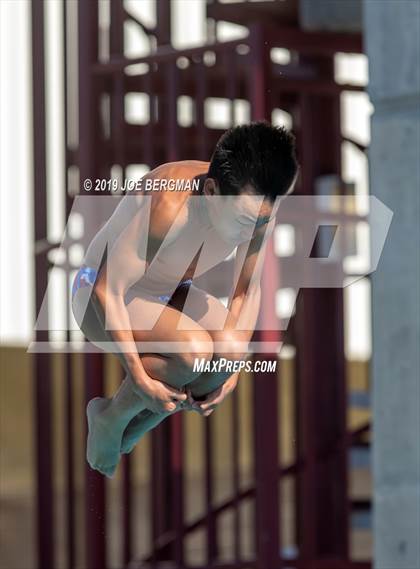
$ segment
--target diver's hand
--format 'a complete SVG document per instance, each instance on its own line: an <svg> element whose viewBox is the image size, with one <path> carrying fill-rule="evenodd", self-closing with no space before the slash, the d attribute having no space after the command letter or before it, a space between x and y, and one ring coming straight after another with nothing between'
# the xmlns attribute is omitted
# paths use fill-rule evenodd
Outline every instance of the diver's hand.
<svg viewBox="0 0 420 569"><path fill-rule="evenodd" d="M136 390L139 396L143 401L147 409L155 413L159 414L177 411L182 408L183 404L187 399L187 394L182 390L177 389L157 379L148 378L147 380L143 380L141 386L139 384Z"/></svg>
<svg viewBox="0 0 420 569"><path fill-rule="evenodd" d="M204 400L199 401L195 400L191 403L192 409L196 411L200 414L206 417L210 416L214 411L236 387L239 378L239 374L235 374L229 378L219 387L215 390L209 393ZM191 393L190 391L190 396L193 400Z"/></svg>

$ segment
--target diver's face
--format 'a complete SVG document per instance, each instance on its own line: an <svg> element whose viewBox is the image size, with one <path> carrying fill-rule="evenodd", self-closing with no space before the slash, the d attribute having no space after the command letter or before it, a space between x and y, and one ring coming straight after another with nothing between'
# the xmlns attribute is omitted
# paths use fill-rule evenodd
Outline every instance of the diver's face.
<svg viewBox="0 0 420 569"><path fill-rule="evenodd" d="M252 237L255 229L268 223L275 215L278 208L278 199L274 205L269 199L255 193L255 189L249 184L245 185L241 193L236 196L220 196L215 181L211 179L207 179L204 188L204 193L206 197L207 209L212 224L225 240L238 244L242 242L249 241Z"/></svg>

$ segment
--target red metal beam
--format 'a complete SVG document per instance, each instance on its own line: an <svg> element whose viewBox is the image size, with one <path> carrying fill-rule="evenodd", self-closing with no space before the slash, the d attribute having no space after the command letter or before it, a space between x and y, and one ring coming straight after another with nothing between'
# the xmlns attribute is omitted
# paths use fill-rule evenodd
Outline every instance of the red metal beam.
<svg viewBox="0 0 420 569"><path fill-rule="evenodd" d="M238 498L240 490L240 419L239 396L237 388L233 393L232 400L231 429L232 435L232 483L234 507L234 527L233 531L234 547L234 559L236 563L240 562L241 550L241 524L239 502ZM237 96L238 73L235 63L236 59L234 51L231 51L224 54L224 67L227 74L226 91L226 95L230 102L230 122L233 127L236 123L235 108L235 100Z"/></svg>
<svg viewBox="0 0 420 569"><path fill-rule="evenodd" d="M79 59L78 58L79 76L79 169L81 182L87 178L96 179L98 172L98 154L101 150L97 147L100 127L98 116L99 110L99 100L97 91L91 71L93 64L98 60L98 2L79 2L78 9ZM85 480L86 560L87 569L107 568L105 540L106 527L105 512L105 481L104 476L93 470L86 463ZM85 403L87 404L90 399L103 393L103 354L99 353L85 354L84 360L85 382Z"/></svg>
<svg viewBox="0 0 420 569"><path fill-rule="evenodd" d="M205 66L203 62L197 62L193 64L194 82L194 120L194 127L197 133L197 140L195 146L197 159L202 160L209 160L209 130L205 123L204 109L205 105L205 100L209 92L208 79ZM182 137L186 140L191 140L187 137Z"/></svg>
<svg viewBox="0 0 420 569"><path fill-rule="evenodd" d="M112 150L112 164L118 164L125 167L125 148L126 144L125 127L125 98L126 88L123 74L115 74L113 77L112 86L110 94L110 126L112 134L110 142ZM122 0L113 0L110 4L110 57L124 57L124 21L125 17L124 8ZM107 170L105 162L103 170Z"/></svg>
<svg viewBox="0 0 420 569"><path fill-rule="evenodd" d="M171 0L159 0L156 4L156 17L157 21L155 34L159 45L171 45Z"/></svg>
<svg viewBox="0 0 420 569"><path fill-rule="evenodd" d="M74 469L75 465L73 423L74 425L74 393L73 389L74 375L74 362L72 352L65 353L65 396L64 407L66 462L65 468L66 498L66 507L67 521L66 525L67 549L67 565L69 569L76 565L76 541L77 537L76 526L76 514L75 481ZM64 124L62 144L64 149L64 182L66 219L68 219L71 211L72 201L68 191L68 155L67 151L68 131L68 23L67 13L68 4L63 1L62 6L63 46L63 90ZM65 270L67 287L66 292L66 319L67 327L66 337L67 343L71 341L70 323L71 319L71 305L69 301L70 279L70 270L69 247L66 251L66 266Z"/></svg>
<svg viewBox="0 0 420 569"><path fill-rule="evenodd" d="M171 425L167 419L152 431L152 469L151 473L152 489L152 511L151 554L150 559L152 563L173 560L174 541L176 538L176 532L173 526L172 510L173 506L173 498L172 493L173 489L171 477L172 473L171 434ZM163 537L170 533L174 539L165 541Z"/></svg>
<svg viewBox="0 0 420 569"><path fill-rule="evenodd" d="M35 397L36 421L34 432L36 453L36 491L37 507L36 511L37 551L37 562L39 569L55 566L54 545L53 471L52 451L51 404L52 396L50 354L39 353L34 356ZM32 5L32 58L33 80L33 151L34 207L35 243L47 239L47 208L46 143L45 86L44 21L44 4L42 0L33 0ZM36 315L39 313L47 289L48 273L48 262L46 251L35 256L35 303ZM48 331L36 330L36 341L48 341Z"/></svg>
<svg viewBox="0 0 420 569"><path fill-rule="evenodd" d="M332 55L337 52L352 53L363 53L362 36L357 33L315 32L304 31L297 28L287 27L282 28L265 25L265 40L269 42L271 47L279 47L297 51L298 53L310 55ZM200 55L207 51L218 53L230 50L234 50L239 46L249 46L249 36L240 40L234 40L226 42L218 42L198 47L186 48L178 50L166 45L161 46L151 55L132 58L114 58L108 62L97 63L93 64L92 71L96 74L112 74L130 65L142 63L147 63L152 60L159 62L169 61L182 56L189 57Z"/></svg>
<svg viewBox="0 0 420 569"><path fill-rule="evenodd" d="M261 1L241 2L239 7L237 3L207 2L207 17L217 20L232 22L239 25L248 26L257 22L266 24L275 22L278 25L298 26L298 0L287 0L273 2Z"/></svg>
<svg viewBox="0 0 420 569"><path fill-rule="evenodd" d="M127 566L132 558L133 552L132 527L133 513L132 509L133 495L133 483L131 467L131 459L130 455L125 455L122 462L123 472L122 482L123 488L122 487L123 525L122 530L123 552L123 558L124 566Z"/></svg>
<svg viewBox="0 0 420 569"><path fill-rule="evenodd" d="M213 486L214 478L214 465L212 451L214 440L212 433L212 427L213 421L209 417L204 426L204 439L205 469L205 484L206 512L204 521L206 528L206 534L207 540L206 545L207 563L210 565L215 562L218 554L217 528L217 517L215 514L213 506L214 492Z"/></svg>
<svg viewBox="0 0 420 569"><path fill-rule="evenodd" d="M256 509L255 526L257 557L257 568L262 569L281 569L282 565L280 554L281 547L280 540L279 484L278 475L278 419L277 396L277 371L270 373L256 373L253 381L254 405L254 442L256 498L255 505ZM271 119L271 109L269 105L270 65L270 48L265 38L265 28L258 23L250 27L250 41L251 47L249 77L249 99L251 103L251 120ZM254 333L253 340L261 342L280 339L275 323L275 310L273 304L278 287L277 276L272 240L267 243L261 289L261 296L264 300L261 307L261 328ZM273 360L277 360L277 354L254 354L254 358Z"/></svg>
<svg viewBox="0 0 420 569"><path fill-rule="evenodd" d="M363 53L364 49L363 44L363 37L361 33L353 32L308 31L293 27L269 25L271 26L266 28L266 38L273 47L280 47L295 51L299 53L314 56L320 55L325 56L333 56L336 52L353 53Z"/></svg>
<svg viewBox="0 0 420 569"><path fill-rule="evenodd" d="M230 509L235 508L242 502L255 497L257 487L253 486L245 490L239 490L233 497L226 500L218 506L211 509L211 517L215 519L222 514ZM208 524L209 516L209 511L205 515L188 524L184 524L176 529L176 532L183 536L190 534L200 528L204 527ZM278 473L279 479L289 476L295 476L306 469L306 461L298 460L284 467L279 467ZM176 539L175 531L172 530L159 536L157 551L167 548ZM355 437L369 428L368 424L346 434L347 445ZM336 452L336 448L332 447L327 454L321 453L316 455L316 460L320 462L325 461L328 455ZM345 567L358 567L358 563L351 561L341 560ZM211 443L208 438L206 445L208 449L211 449ZM212 481L212 476L206 476L206 480ZM149 562L152 557L148 557L144 562ZM367 507L368 503L364 502L361 506ZM238 560L238 566L242 566L240 560ZM313 563L310 559L307 563ZM213 501L209 498L208 503Z"/></svg>
<svg viewBox="0 0 420 569"><path fill-rule="evenodd" d="M179 530L182 527L184 518L184 478L183 474L184 460L184 448L183 444L184 436L183 421L184 417L182 413L178 413L169 418L171 438L169 442L170 448L171 466L170 470L166 472L167 480L171 487L171 518L171 522L175 535L172 559L179 567L184 567L184 552L185 542L184 537Z"/></svg>
<svg viewBox="0 0 420 569"><path fill-rule="evenodd" d="M346 560L348 556L349 510L347 491L346 394L344 361L343 315L342 289L304 289L300 291L295 319L295 330L297 349L298 447L299 459L306 464L297 477L298 528L298 548L306 564L321 557L332 556ZM314 194L316 177L325 174L340 174L341 160L340 106L338 96L302 95L299 115L302 126L300 133L301 187L304 194ZM333 59L319 58L320 73L333 74ZM321 461L319 457L334 445L336 452L328 453L328 458ZM311 57L311 63L317 60Z"/></svg>
<svg viewBox="0 0 420 569"><path fill-rule="evenodd" d="M116 58L106 63L96 63L92 64L92 73L97 74L112 74L123 69L129 65L144 63L148 63L152 60L158 63L175 60L181 56L187 57L200 56L207 51L216 52L222 52L228 49L234 49L238 46L248 45L247 37L242 40L234 40L226 42L210 44L198 47L186 48L179 50L167 45L159 46L153 54L134 58Z"/></svg>

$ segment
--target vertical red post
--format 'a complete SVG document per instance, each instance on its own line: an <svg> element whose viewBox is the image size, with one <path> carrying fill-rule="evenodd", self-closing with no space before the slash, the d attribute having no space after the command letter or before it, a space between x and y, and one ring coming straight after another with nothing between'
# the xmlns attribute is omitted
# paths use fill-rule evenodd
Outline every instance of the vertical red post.
<svg viewBox="0 0 420 569"><path fill-rule="evenodd" d="M205 464L205 485L206 507L206 530L207 538L206 547L207 563L210 565L214 563L218 554L218 547L216 521L213 511L213 498L214 492L213 487L214 473L212 451L213 442L212 431L212 420L209 416L204 425L204 442Z"/></svg>
<svg viewBox="0 0 420 569"><path fill-rule="evenodd" d="M37 517L36 521L38 554L38 568L53 567L55 563L54 552L53 494L51 416L51 374L50 355L46 353L39 353L34 356L34 366L36 421L35 430L37 501ZM46 152L45 91L44 20L44 4L42 0L33 0L32 5L32 62L33 84L33 106L34 198L35 242L45 240L47 236ZM36 314L38 314L47 289L48 273L48 261L46 252L38 254L35 259L35 300ZM48 331L36 330L36 341L48 342Z"/></svg>
<svg viewBox="0 0 420 569"><path fill-rule="evenodd" d="M166 95L167 99L166 104L166 114L165 116L167 124L166 126L167 130L165 155L168 162L179 160L182 153L180 146L183 143L179 136L179 129L177 113L177 99L179 91L179 71L176 65L176 61L175 58L164 64L164 69L166 77Z"/></svg>
<svg viewBox="0 0 420 569"><path fill-rule="evenodd" d="M171 45L171 0L159 0L156 5L156 17L157 21L156 30L156 35L157 41L159 45Z"/></svg>
<svg viewBox="0 0 420 569"><path fill-rule="evenodd" d="M98 92L95 84L92 66L98 59L98 5L96 1L78 3L79 64L79 164L81 185L86 178L95 179L98 173L98 138L100 130L98 114L99 110ZM105 535L106 524L105 515L105 481L104 476L93 470L86 463L85 510L86 532L86 563L87 569L107 568L106 558ZM103 353L86 353L85 358L85 401L86 405L90 399L103 393Z"/></svg>
<svg viewBox="0 0 420 569"><path fill-rule="evenodd" d="M166 473L167 483L171 490L171 528L175 537L173 547L173 561L181 568L184 564L184 542L181 530L184 524L183 464L184 459L183 450L183 413L178 413L168 418L171 448L170 455L170 468ZM179 71L177 67L175 57L165 65L165 70L167 74L167 126L166 155L168 161L176 161L181 157L179 130L177 112L177 99L179 91Z"/></svg>
<svg viewBox="0 0 420 569"><path fill-rule="evenodd" d="M240 522L239 499L240 472L239 457L240 432L239 415L239 403L238 392L236 389L232 396L232 419L231 423L232 431L232 482L234 497L234 556L235 562L240 562L240 533L241 529ZM237 94L238 87L237 56L235 50L231 50L221 54L223 64L226 70L227 76L226 94L230 102L230 118L231 126L235 125L235 101Z"/></svg>
<svg viewBox="0 0 420 569"><path fill-rule="evenodd" d="M155 145L150 142L154 140L154 135L156 128L156 124L157 120L156 115L156 101L157 97L154 92L155 88L154 83L155 72L154 67L155 63L148 63L149 68L145 80L146 88L149 98L149 120L144 131L145 133L143 146L144 148L144 156L146 164L152 169L156 166L155 161Z"/></svg>
<svg viewBox="0 0 420 569"><path fill-rule="evenodd" d="M112 163L121 165L124 179L127 164L126 153L125 118L125 89L124 80L125 76L123 71L119 70L112 75L112 83L110 107L110 114L112 153ZM121 466L123 471L122 478L122 524L121 531L123 547L122 552L124 566L129 564L132 552L132 535L131 531L132 507L132 492L131 459L130 455L124 455ZM123 0L114 0L110 4L110 28L109 35L110 55L111 59L115 57L120 59L124 57L124 25L125 17ZM121 380L126 375L122 369Z"/></svg>
<svg viewBox="0 0 420 569"><path fill-rule="evenodd" d="M209 160L208 151L208 130L205 125L204 116L204 110L206 94L206 68L202 60L199 62L194 62L195 82L195 96L194 100L195 110L195 123L197 135L197 159L204 160Z"/></svg>
<svg viewBox="0 0 420 569"><path fill-rule="evenodd" d="M152 481L153 527L152 544L154 553L154 561L170 560L176 563L179 567L183 566L184 550L183 536L180 531L184 521L183 472L183 451L182 447L183 429L182 414L176 414L168 419L155 430L152 435L153 452ZM166 129L166 136L164 154L168 162L179 159L180 148L179 131L177 116L177 104L179 73L176 64L176 58L159 65L159 70L164 72L165 92L159 99L159 121ZM168 45L171 41L171 6L169 0L164 0L157 3L157 40L159 45ZM163 533L170 531L174 534L174 538L170 548L160 549L157 558L155 547L156 541ZM149 69L149 85L153 76L153 69ZM152 100L150 107L154 114L153 101ZM150 115L150 128L153 119Z"/></svg>
<svg viewBox="0 0 420 569"><path fill-rule="evenodd" d="M124 70L117 70L112 77L112 89L110 95L110 112L112 155L112 164L119 164L123 169L126 165L125 154L126 139L125 134L125 104L124 100L125 96L124 74ZM110 58L124 58L124 8L122 0L113 0L110 4L110 32L109 36L110 48Z"/></svg>
<svg viewBox="0 0 420 569"><path fill-rule="evenodd" d="M74 468L74 447L73 424L74 401L73 388L73 361L72 354L69 350L64 356L66 364L65 369L65 394L64 409L66 457L66 502L67 524L66 528L67 538L67 565L69 569L73 568L76 563L76 538L75 515L75 491ZM72 201L68 191L68 92L68 55L67 42L68 38L67 21L67 3L62 1L63 48L63 91L64 125L63 140L65 165L64 170L65 208L67 222L71 211ZM69 252L67 247L66 253L67 257L66 270L66 308L67 328L66 339L70 344L71 339L70 326L71 318L69 297L70 283L70 268Z"/></svg>
<svg viewBox="0 0 420 569"><path fill-rule="evenodd" d="M297 478L298 527L300 531L298 538L301 561L313 561L322 557L348 558L348 535L347 450L345 442L346 424L346 392L343 323L343 289L325 289L305 289L301 291L297 306L295 329L297 341L298 399L298 454L304 465ZM340 100L337 94L315 95L301 95L300 104L301 130L301 169L302 190L304 194L314 194L316 177L326 174L340 174L341 166ZM310 58L311 65L316 65L320 77L328 81L333 81L333 57Z"/></svg>
<svg viewBox="0 0 420 569"><path fill-rule="evenodd" d="M256 512L255 524L257 556L256 565L259 569L280 569L282 565L280 550L279 472L278 443L277 374L277 372L271 373L256 373L254 377L254 434L255 456ZM254 24L250 27L249 96L251 102L252 120L271 120L271 109L269 104L270 72L270 46L262 24ZM278 287L278 276L271 238L267 245L262 281L261 329L255 331L253 340L260 342L280 340L280 332L276 330L273 319L275 294ZM277 360L277 353L255 354L254 359Z"/></svg>
<svg viewBox="0 0 420 569"><path fill-rule="evenodd" d="M172 529L172 523L173 519L171 514L173 506L171 476L171 432L169 419L168 418L152 431L151 460L152 465L151 480L152 522L151 542L152 558L153 563L157 564L158 562L172 560L173 551L171 546L160 547L159 544L161 537Z"/></svg>
<svg viewBox="0 0 420 569"><path fill-rule="evenodd" d="M171 422L171 468L167 475L170 476L172 483L172 528L175 537L173 549L173 560L179 568L184 566L184 538L182 530L184 523L184 517L183 468L184 457L183 450L183 436L184 432L183 425L183 417L182 413L178 413L169 418Z"/></svg>
<svg viewBox="0 0 420 569"><path fill-rule="evenodd" d="M239 409L239 401L238 392L236 389L232 395L232 423L231 421L232 430L232 482L234 497L234 559L237 564L240 560L240 532L241 528L240 523L239 498L240 472L239 456L240 434Z"/></svg>
<svg viewBox="0 0 420 569"><path fill-rule="evenodd" d="M122 491L123 499L123 525L122 529L123 535L122 534L123 546L123 560L124 566L128 566L132 556L132 497L133 499L132 486L131 459L130 455L125 455L122 462L123 472L123 477L122 481L123 487Z"/></svg>

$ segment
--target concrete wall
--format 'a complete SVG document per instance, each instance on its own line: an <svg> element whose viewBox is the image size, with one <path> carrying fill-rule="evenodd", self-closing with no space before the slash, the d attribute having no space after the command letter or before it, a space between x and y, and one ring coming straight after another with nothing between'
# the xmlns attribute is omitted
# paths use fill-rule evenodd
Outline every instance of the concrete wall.
<svg viewBox="0 0 420 569"><path fill-rule="evenodd" d="M362 0L299 0L300 23L303 28L309 30L341 31L346 32L358 32L362 31Z"/></svg>
<svg viewBox="0 0 420 569"><path fill-rule="evenodd" d="M372 121L372 142L370 152L370 191L394 211L393 221L377 272L373 276L373 374L374 396L374 465L375 499L374 517L375 565L376 569L420 569L420 381L419 358L420 343L419 320L419 295L420 143L420 2L411 0L364 0L365 39L370 71L370 96L375 109Z"/></svg>

